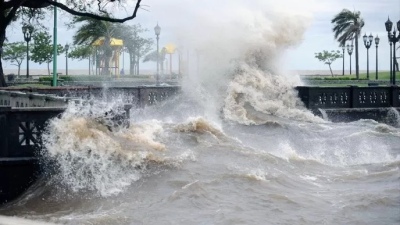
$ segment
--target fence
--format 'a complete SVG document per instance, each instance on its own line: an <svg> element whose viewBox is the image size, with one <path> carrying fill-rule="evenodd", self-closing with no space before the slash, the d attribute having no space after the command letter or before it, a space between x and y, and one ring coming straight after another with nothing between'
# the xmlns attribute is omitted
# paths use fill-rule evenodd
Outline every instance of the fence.
<svg viewBox="0 0 400 225"><path fill-rule="evenodd" d="M112 87L108 88L96 87L70 87L66 86L64 87L42 88L26 88L12 89L21 93L25 93L28 95L33 93L37 93L37 95L54 96L48 101L62 101L63 98L77 98L81 99L96 98L100 98L106 100L111 100L117 97L123 98L126 103L138 107L150 106L162 101L180 92L180 86L149 86L127 87ZM13 106L15 106L16 102L15 100ZM56 99L60 97L62 98ZM1 99L1 92L0 97Z"/></svg>
<svg viewBox="0 0 400 225"><path fill-rule="evenodd" d="M394 107L400 107L400 88L397 86L386 86L364 87L351 86L345 87L320 87L300 86L296 88L298 90L300 98L308 109L321 109L344 108L371 108Z"/></svg>
<svg viewBox="0 0 400 225"><path fill-rule="evenodd" d="M45 95L41 94L26 93L18 91L8 91L0 90L0 106L23 107L61 107L66 105L71 98L62 97Z"/></svg>

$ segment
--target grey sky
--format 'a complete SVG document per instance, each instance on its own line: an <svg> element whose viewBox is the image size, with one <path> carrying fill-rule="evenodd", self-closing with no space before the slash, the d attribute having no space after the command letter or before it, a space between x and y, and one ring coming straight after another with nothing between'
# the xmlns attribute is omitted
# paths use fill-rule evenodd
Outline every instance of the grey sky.
<svg viewBox="0 0 400 225"><path fill-rule="evenodd" d="M306 28L303 35L299 34L303 30L290 27L283 28L272 28L271 32L285 32L287 36L291 35L299 42L283 50L283 59L281 65L290 70L324 70L329 68L314 58L314 53L324 50L339 50L338 43L334 40L330 21L332 17L344 8L352 10L360 10L365 23L362 33L377 35L382 39L379 45L379 68L388 70L389 60L389 46L384 25L389 15L394 24L400 19L400 0L297 0L262 0L168 0L143 0L141 4L146 5L145 10L140 10L136 18L128 24L140 23L149 30L145 36L154 37L153 29L157 22L162 28L160 40L161 47L168 43L187 43L188 37L197 38L207 38L219 29L227 31L220 39L232 38L243 35L242 28L251 16L262 15L261 23L279 23L282 27L285 23L278 17L283 14L288 16L291 26L296 23L295 19L304 18L299 23ZM60 12L58 32L60 45L72 41L73 31L67 30L63 23L68 22L69 15ZM19 24L14 24L8 31L9 41L22 41L23 38ZM366 49L360 37L360 69L366 69ZM74 61L69 64L71 69L86 69L87 62ZM375 44L370 49L370 71L375 69ZM342 62L340 58L332 65L333 69L341 70ZM65 67L65 57L61 54L58 65L60 69ZM153 69L155 63L146 63L140 68L147 69ZM225 29L227 24L239 23L237 29ZM31 62L31 68L45 68L47 65L37 65ZM52 18L49 18L49 31L52 31ZM346 53L346 69L349 69L348 57ZM11 65L5 64L5 69L14 69ZM300 17L289 17L296 14ZM274 26L270 24L267 29Z"/></svg>

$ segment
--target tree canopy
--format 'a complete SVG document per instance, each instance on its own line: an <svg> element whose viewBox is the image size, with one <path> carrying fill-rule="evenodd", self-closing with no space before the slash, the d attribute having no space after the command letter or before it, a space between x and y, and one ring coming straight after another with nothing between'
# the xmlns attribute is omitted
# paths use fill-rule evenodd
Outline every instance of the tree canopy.
<svg viewBox="0 0 400 225"><path fill-rule="evenodd" d="M73 21L71 22L70 26L80 25L73 37L74 44L79 45L92 45L93 43L101 38L104 38L104 44L96 48L97 56L104 62L104 66L100 72L104 75L109 75L111 71L109 69L110 61L113 55L113 50L111 46L111 42L112 38L121 38L122 34L124 31L122 25L113 23L106 21L99 21L90 17L74 17Z"/></svg>
<svg viewBox="0 0 400 225"><path fill-rule="evenodd" d="M72 15L89 17L97 20L122 23L126 21L134 19L140 7L141 0L135 0L136 4L132 7L131 12L126 6L125 11L130 11L129 15L125 17L119 18L114 17L109 13L110 5L118 5L123 6L126 1L120 0L67 0L63 1L49 0L0 0L0 48L2 48L6 37L6 30L8 26L20 16L26 16L22 23L31 22L31 20L43 18L43 10L48 9L51 7L56 7ZM0 87L6 86L1 59L0 61ZM1 51L0 53L0 59L1 57Z"/></svg>
<svg viewBox="0 0 400 225"><path fill-rule="evenodd" d="M336 59L341 58L343 57L339 50L335 51L333 50L330 52L326 50L322 51L324 52L315 53L315 58L319 59L318 60L323 62L323 63L328 65L330 69L331 74L333 77L333 71L332 73L331 65Z"/></svg>
<svg viewBox="0 0 400 225"><path fill-rule="evenodd" d="M124 45L126 50L129 54L130 58L130 73L133 75L139 75L139 69L140 59L148 53L152 48L154 42L152 38L147 38L141 37L141 33L148 31L148 30L144 28L139 24L134 24L136 25L128 26L122 25L122 30L126 32L122 32L121 37L124 41Z"/></svg>
<svg viewBox="0 0 400 225"><path fill-rule="evenodd" d="M3 60L8 61L10 61L11 65L14 65L18 67L18 77L20 74L20 68L23 61L26 57L26 47L24 43L25 42L15 42L11 43L7 43L4 45L3 56Z"/></svg>
<svg viewBox="0 0 400 225"><path fill-rule="evenodd" d="M129 53L130 73L134 75L139 73L139 69L140 59L151 50L153 43L153 39L141 37L141 33L148 31L139 24L129 25L117 24L105 21L100 21L85 17L75 17L69 25L71 27L79 26L73 37L75 45L89 46L101 38L104 38L104 44L95 48L92 48L96 53L97 58L105 62L105 66L102 70L107 72L108 65L110 57L112 57L112 50L110 46L110 42L112 38L123 39L123 46L122 51Z"/></svg>
<svg viewBox="0 0 400 225"><path fill-rule="evenodd" d="M47 63L48 75L50 75L50 70L49 65L53 60L53 48L52 39L51 35L47 32L37 32L33 37L34 43L33 41L33 46L31 52L32 53L31 57L32 61L33 61L40 64L45 63ZM64 50L63 46L59 44L57 47L58 55L61 54Z"/></svg>
<svg viewBox="0 0 400 225"><path fill-rule="evenodd" d="M98 20L113 22L117 22L121 23L132 19L136 17L137 12L140 6L141 0L137 0L135 7L131 15L124 18L114 18L107 15L102 15L107 10L106 7L109 3L121 4L121 0L88 0L84 1L76 0L66 0L65 4L59 1L53 0L10 0L8 1L0 0L0 9L2 12L2 14L5 18L4 22L9 24L14 18L18 10L22 8L27 9L33 14L37 10L53 6L57 7L64 11L76 16L82 16L91 17ZM97 7L93 7L95 4ZM92 10L94 8L97 10Z"/></svg>
<svg viewBox="0 0 400 225"><path fill-rule="evenodd" d="M72 50L68 55L68 57L73 59L82 60L89 58L92 54L93 49L92 48L90 45L75 45L72 49Z"/></svg>

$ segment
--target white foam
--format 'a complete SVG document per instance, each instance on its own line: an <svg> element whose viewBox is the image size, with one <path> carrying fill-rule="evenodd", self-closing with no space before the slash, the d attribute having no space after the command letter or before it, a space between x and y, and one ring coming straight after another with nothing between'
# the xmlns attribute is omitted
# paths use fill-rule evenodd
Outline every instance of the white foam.
<svg viewBox="0 0 400 225"><path fill-rule="evenodd" d="M245 124L255 124L264 122L262 116L258 115L254 116L249 108L261 114L269 115L291 119L306 121L323 122L323 120L315 116L301 105L303 104L297 96L297 92L294 90L295 82L288 80L283 76L271 74L270 72L261 70L257 65L250 65L246 63L242 63L237 71L234 78L229 84L225 101L225 105L223 109L224 117L227 119L236 121ZM256 121L253 117L257 117L260 121Z"/></svg>
<svg viewBox="0 0 400 225"><path fill-rule="evenodd" d="M185 94L197 100L204 109L204 118L218 122L222 108L224 118L245 124L254 124L258 123L245 107L244 104L248 104L258 113L305 121L322 121L304 108L293 87L301 84L299 76L288 72L281 65L281 58L286 50L298 45L302 40L304 33L311 21L311 10L304 6L301 12L293 12L277 2L257 0L248 5L246 1L232 0L224 7L218 9L218 23L208 15L209 10L197 12L206 14L202 20L193 20L190 26L183 25L179 27L179 39L184 40L182 44L189 53L191 61L188 76L185 76L182 85ZM299 3L290 1L289 5L296 5ZM191 21L191 14L186 20Z"/></svg>
<svg viewBox="0 0 400 225"><path fill-rule="evenodd" d="M143 174L148 171L148 166L155 164L177 166L186 160L194 160L194 156L189 150L179 155L165 155L166 147L158 138L164 131L160 122L156 120L150 120L139 123L131 123L130 128L121 128L110 131L106 125L104 114L109 107L100 107L103 103L98 104L72 105L64 112L60 118L53 118L47 128L47 132L43 135L45 151L44 155L57 163L61 182L73 191L94 191L103 196L118 194L135 181L141 178Z"/></svg>

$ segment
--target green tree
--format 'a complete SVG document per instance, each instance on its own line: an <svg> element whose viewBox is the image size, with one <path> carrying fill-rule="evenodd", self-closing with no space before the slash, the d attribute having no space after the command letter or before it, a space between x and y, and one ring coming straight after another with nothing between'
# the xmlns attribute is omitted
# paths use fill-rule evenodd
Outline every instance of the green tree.
<svg viewBox="0 0 400 225"><path fill-rule="evenodd" d="M44 32L40 32L36 33L33 37L34 43L33 41L33 46L31 52L32 56L31 57L32 61L33 61L40 64L45 63L47 63L48 75L50 75L50 64L53 60L53 48L52 39L51 35L47 32L46 31ZM58 54L59 55L64 52L64 48L62 45L58 44L57 46Z"/></svg>
<svg viewBox="0 0 400 225"><path fill-rule="evenodd" d="M93 50L93 47L89 45L76 45L78 46L74 46L71 51L68 55L68 57L73 59L82 60L89 58L92 54Z"/></svg>
<svg viewBox="0 0 400 225"><path fill-rule="evenodd" d="M69 58L74 59L81 60L88 59L89 61L89 74L90 76L90 71L91 57L93 54L93 47L89 45L76 45L78 46L74 46L71 51L68 55Z"/></svg>
<svg viewBox="0 0 400 225"><path fill-rule="evenodd" d="M98 54L98 58L104 60L105 64L101 74L106 75L110 75L109 65L113 52L111 45L111 38L121 38L123 32L124 32L118 24L114 24L110 22L104 21L99 21L95 19L88 17L74 17L74 18L71 24L73 26L80 23L80 26L73 37L74 44L79 45L85 44L86 45L91 45L100 38L104 38L104 44L96 49L96 54Z"/></svg>
<svg viewBox="0 0 400 225"><path fill-rule="evenodd" d="M315 58L319 59L318 60L323 62L328 65L332 76L333 78L333 73L331 67L331 65L336 59L341 58L343 57L339 50L335 51L333 50L330 52L329 52L326 50L322 51L324 52L315 53Z"/></svg>
<svg viewBox="0 0 400 225"><path fill-rule="evenodd" d="M118 5L127 1L117 0L85 0L87 1L75 0L60 1L52 0L0 0L0 49L2 49L6 38L6 30L8 26L19 17L27 16L22 20L24 24L27 21L33 21L30 19L43 19L43 9L51 9L51 6L55 6L60 9L70 14L77 16L84 16L93 18L98 20L122 23L126 21L131 20L136 17L137 12L140 7L141 0L136 0L136 4L131 10L131 14L123 18L115 18L108 15L104 15L104 10L115 8L113 7L105 7L111 4ZM6 86L2 65L2 61L0 60L0 87ZM0 59L2 58L2 53L0 50Z"/></svg>
<svg viewBox="0 0 400 225"><path fill-rule="evenodd" d="M344 46L346 41L354 39L355 41L355 47L356 69L356 76L359 80L359 59L358 44L358 40L361 34L361 31L364 25L364 21L361 17L360 12L358 11L353 12L347 9L343 9L341 12L334 16L331 22L333 24L333 28L334 36L340 44L340 46Z"/></svg>
<svg viewBox="0 0 400 225"><path fill-rule="evenodd" d="M140 59L146 55L152 48L152 46L154 42L152 38L148 38L138 37L136 40L135 44L136 48L136 70L137 70L136 74L139 75L139 71Z"/></svg>
<svg viewBox="0 0 400 225"><path fill-rule="evenodd" d="M148 53L151 49L154 42L152 38L145 38L140 36L141 32L142 33L148 30L143 28L142 28L140 24L138 24L131 26L123 26L122 29L126 32L121 32L122 36L120 37L124 40L124 45L130 57L130 73L133 75L139 75L139 71L140 59Z"/></svg>
<svg viewBox="0 0 400 225"><path fill-rule="evenodd" d="M7 43L4 45L3 54L3 60L8 61L10 61L10 64L18 67L18 77L20 74L20 68L23 61L26 57L26 47L24 43L25 42L14 42L12 43Z"/></svg>

